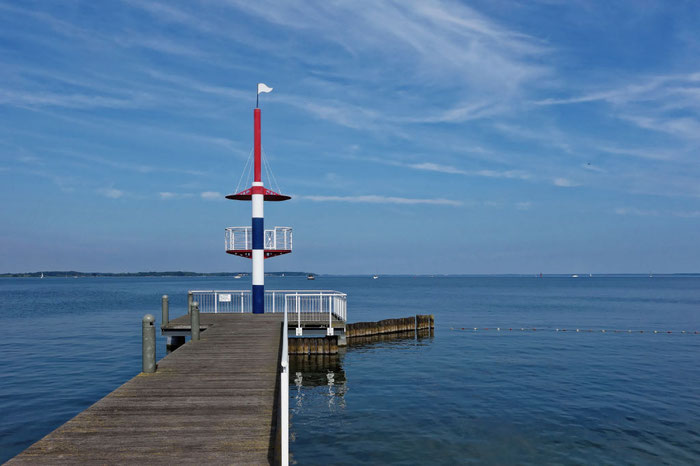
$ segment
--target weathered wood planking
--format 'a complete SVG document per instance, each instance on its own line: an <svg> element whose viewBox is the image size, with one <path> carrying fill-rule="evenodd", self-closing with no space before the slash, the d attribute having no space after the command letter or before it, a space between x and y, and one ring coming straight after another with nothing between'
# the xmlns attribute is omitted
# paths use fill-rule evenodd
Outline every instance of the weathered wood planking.
<svg viewBox="0 0 700 466"><path fill-rule="evenodd" d="M160 361L155 373L138 375L12 459L8 464L64 464L87 463L112 464L170 464L187 463L212 464L266 464L274 461L276 442L276 427L282 315L276 314L201 314L202 333L200 341L187 343ZM177 319L170 323L177 325Z"/></svg>

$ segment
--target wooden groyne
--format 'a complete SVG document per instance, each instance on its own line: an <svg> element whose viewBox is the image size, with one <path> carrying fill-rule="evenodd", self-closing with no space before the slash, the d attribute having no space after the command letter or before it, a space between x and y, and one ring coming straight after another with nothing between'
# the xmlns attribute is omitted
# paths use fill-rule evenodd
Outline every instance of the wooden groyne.
<svg viewBox="0 0 700 466"><path fill-rule="evenodd" d="M277 431L282 314L221 314L211 315L201 314L201 340L188 342L158 362L156 372L149 374L141 373L12 459L9 464L254 464L268 464L276 461Z"/></svg>
<svg viewBox="0 0 700 466"><path fill-rule="evenodd" d="M434 315L417 315L412 317L387 319L376 322L359 322L346 325L346 338L363 337L396 333L409 332L434 329Z"/></svg>
<svg viewBox="0 0 700 466"><path fill-rule="evenodd" d="M326 336L328 337L310 338L288 338L288 351L290 355L303 355L307 354L326 355L338 354L338 336Z"/></svg>

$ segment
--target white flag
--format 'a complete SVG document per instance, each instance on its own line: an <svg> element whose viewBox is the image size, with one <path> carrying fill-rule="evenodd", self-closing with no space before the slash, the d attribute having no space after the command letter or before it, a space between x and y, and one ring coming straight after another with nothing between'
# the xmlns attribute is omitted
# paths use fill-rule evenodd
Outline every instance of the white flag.
<svg viewBox="0 0 700 466"><path fill-rule="evenodd" d="M269 87L266 84L262 83L258 83L258 88L257 92L259 96L260 93L268 93L272 91L274 89Z"/></svg>

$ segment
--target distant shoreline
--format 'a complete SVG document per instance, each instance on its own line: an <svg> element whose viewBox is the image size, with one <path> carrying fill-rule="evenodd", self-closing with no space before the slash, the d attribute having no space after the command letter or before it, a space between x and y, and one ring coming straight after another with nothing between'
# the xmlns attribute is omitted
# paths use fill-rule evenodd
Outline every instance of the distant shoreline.
<svg viewBox="0 0 700 466"><path fill-rule="evenodd" d="M170 277L249 277L251 272L200 272L178 271L122 272L118 273L98 272L58 271L40 271L38 272L14 273L0 274L0 278L41 278L43 273L44 278L92 278L105 277L109 278ZM656 274L640 273L605 273L593 274L592 277L587 274L573 274L563 273L543 274L541 278L572 278L582 280L590 278L618 277L700 277L700 272L695 273L660 273ZM410 278L414 277L433 278L486 278L490 277L497 278L540 278L538 274L383 274L378 277L399 277ZM265 276L280 277L305 277L310 274L319 277L372 277L373 273L361 274L322 274L294 271L287 271L283 272L266 272Z"/></svg>
<svg viewBox="0 0 700 466"><path fill-rule="evenodd" d="M81 278L88 277L233 277L238 276L242 277L249 276L251 272L204 272L172 271L158 272L154 271L146 272L127 272L117 273L95 272L61 271L41 271L37 272L17 273L8 273L0 274L0 278L41 278L42 274L46 278L70 278L77 277ZM306 276L308 272L271 272L264 274L267 276Z"/></svg>

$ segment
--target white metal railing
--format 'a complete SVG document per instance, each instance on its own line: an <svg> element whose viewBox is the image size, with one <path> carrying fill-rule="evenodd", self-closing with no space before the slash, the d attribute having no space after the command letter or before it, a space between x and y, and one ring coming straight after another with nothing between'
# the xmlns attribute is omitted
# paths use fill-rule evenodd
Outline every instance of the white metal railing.
<svg viewBox="0 0 700 466"><path fill-rule="evenodd" d="M297 335L301 335L301 324L311 322L328 321L328 334L333 336L333 318L346 322L346 295L338 292L331 293L299 291L293 293L289 293L284 296L284 307L285 313L291 313L291 321L297 323Z"/></svg>
<svg viewBox="0 0 700 466"><path fill-rule="evenodd" d="M329 319L335 318L344 322L347 320L347 295L338 291L328 290L269 290L264 293L265 305L265 312L275 313L285 312L285 308L293 314L293 319L299 322L318 321L324 318L323 315L327 314ZM251 290L192 290L193 300L199 303L200 313L248 313L252 312Z"/></svg>
<svg viewBox="0 0 700 466"><path fill-rule="evenodd" d="M230 227L225 229L225 246L227 251L240 250L252 250L252 230L250 226L244 226L242 227ZM292 250L292 240L293 232L291 227L274 227L274 229L264 230L264 249L269 250Z"/></svg>
<svg viewBox="0 0 700 466"><path fill-rule="evenodd" d="M280 432L280 453L281 465L288 465L289 461L289 371L288 348L288 319L287 314L285 311L282 338L281 370L280 375L280 419L279 419L281 431Z"/></svg>

